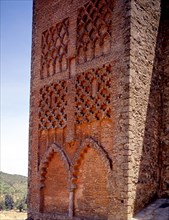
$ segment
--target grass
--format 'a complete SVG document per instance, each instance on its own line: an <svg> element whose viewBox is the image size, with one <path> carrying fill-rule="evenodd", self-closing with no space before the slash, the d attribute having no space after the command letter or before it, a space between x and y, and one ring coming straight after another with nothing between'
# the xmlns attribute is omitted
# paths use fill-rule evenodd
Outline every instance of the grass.
<svg viewBox="0 0 169 220"><path fill-rule="evenodd" d="M27 213L25 212L20 212L13 210L9 211L0 211L0 220L25 220L27 217Z"/></svg>

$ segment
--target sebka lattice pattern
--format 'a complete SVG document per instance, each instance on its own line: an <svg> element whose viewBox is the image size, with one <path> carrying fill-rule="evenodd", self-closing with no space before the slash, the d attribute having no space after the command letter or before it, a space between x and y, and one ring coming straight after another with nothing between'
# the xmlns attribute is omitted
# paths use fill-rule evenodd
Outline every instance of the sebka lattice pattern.
<svg viewBox="0 0 169 220"><path fill-rule="evenodd" d="M59 81L61 82L51 84L43 87L40 91L40 95L39 114L39 129L42 130L47 129L60 127L61 128L65 127L67 122L66 105L67 107L67 82L65 81Z"/></svg>
<svg viewBox="0 0 169 220"><path fill-rule="evenodd" d="M104 118L111 118L111 89L110 91L111 85L111 65L104 65L103 68L94 69L90 71L84 72L76 76L76 86L75 84L76 91L76 95L75 99L76 103L76 112L75 110L76 122L78 124L80 124L84 122L91 122L95 120L100 120Z"/></svg>
<svg viewBox="0 0 169 220"><path fill-rule="evenodd" d="M53 75L56 73L62 72L68 69L68 38L69 34L68 32L69 24L69 20L65 18L62 22L57 24L58 25L53 26L44 32L43 31L42 38L42 45L41 66L41 77L42 79Z"/></svg>
<svg viewBox="0 0 169 220"><path fill-rule="evenodd" d="M112 19L112 15L113 5L112 0L91 0L80 9L78 14L77 23L77 52L78 58L77 60L78 64L85 63L83 62L89 61L96 57L99 57L110 52L111 42L111 33Z"/></svg>

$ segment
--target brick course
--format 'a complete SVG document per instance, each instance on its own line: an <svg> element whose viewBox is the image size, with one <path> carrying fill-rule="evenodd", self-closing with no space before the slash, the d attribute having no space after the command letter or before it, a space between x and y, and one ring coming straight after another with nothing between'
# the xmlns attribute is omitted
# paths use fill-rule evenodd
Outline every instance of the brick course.
<svg viewBox="0 0 169 220"><path fill-rule="evenodd" d="M28 185L29 189L28 200L28 216L34 220L59 219L94 219L125 220L129 219L155 197L168 195L168 183L169 179L168 172L168 95L168 38L163 36L168 35L168 15L162 16L168 6L164 1L161 12L160 0L145 1L133 0L81 0L66 1L56 0L34 0L32 54L30 106L29 177ZM163 62L159 60L163 57Z"/></svg>

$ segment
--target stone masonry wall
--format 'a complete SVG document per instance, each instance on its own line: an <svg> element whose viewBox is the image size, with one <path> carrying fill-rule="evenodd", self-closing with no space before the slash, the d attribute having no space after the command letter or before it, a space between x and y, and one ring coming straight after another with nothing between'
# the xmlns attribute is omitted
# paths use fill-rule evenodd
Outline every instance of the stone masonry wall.
<svg viewBox="0 0 169 220"><path fill-rule="evenodd" d="M159 186L159 157L158 159L159 151L159 145L160 141L159 137L160 127L160 88L160 75L157 70L156 51L158 35L158 30L160 19L160 1L156 0L145 1L137 0L132 0L131 3L131 46L130 55L130 93L129 122L129 169L128 176L130 177L128 186L129 194L128 205L131 210L131 213L136 212L141 209L154 198L157 194Z"/></svg>
<svg viewBox="0 0 169 220"><path fill-rule="evenodd" d="M29 169L29 205L28 216L35 220L58 219L104 219L123 220L127 219L127 188L128 140L129 80L129 62L130 6L129 1L118 0L84 0L80 1L36 0L34 4L33 35L32 54L30 128Z"/></svg>

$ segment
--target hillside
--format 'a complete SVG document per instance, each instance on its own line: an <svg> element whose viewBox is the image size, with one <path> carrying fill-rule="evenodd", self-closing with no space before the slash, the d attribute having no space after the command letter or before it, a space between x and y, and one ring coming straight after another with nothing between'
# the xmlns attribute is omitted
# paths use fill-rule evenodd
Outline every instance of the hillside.
<svg viewBox="0 0 169 220"><path fill-rule="evenodd" d="M14 175L1 172L0 173L0 202L2 206L2 203L4 207L5 202L5 198L7 194L10 198L12 198L14 203L14 207L16 207L19 203L20 202L26 199L27 193L27 177L19 175Z"/></svg>

